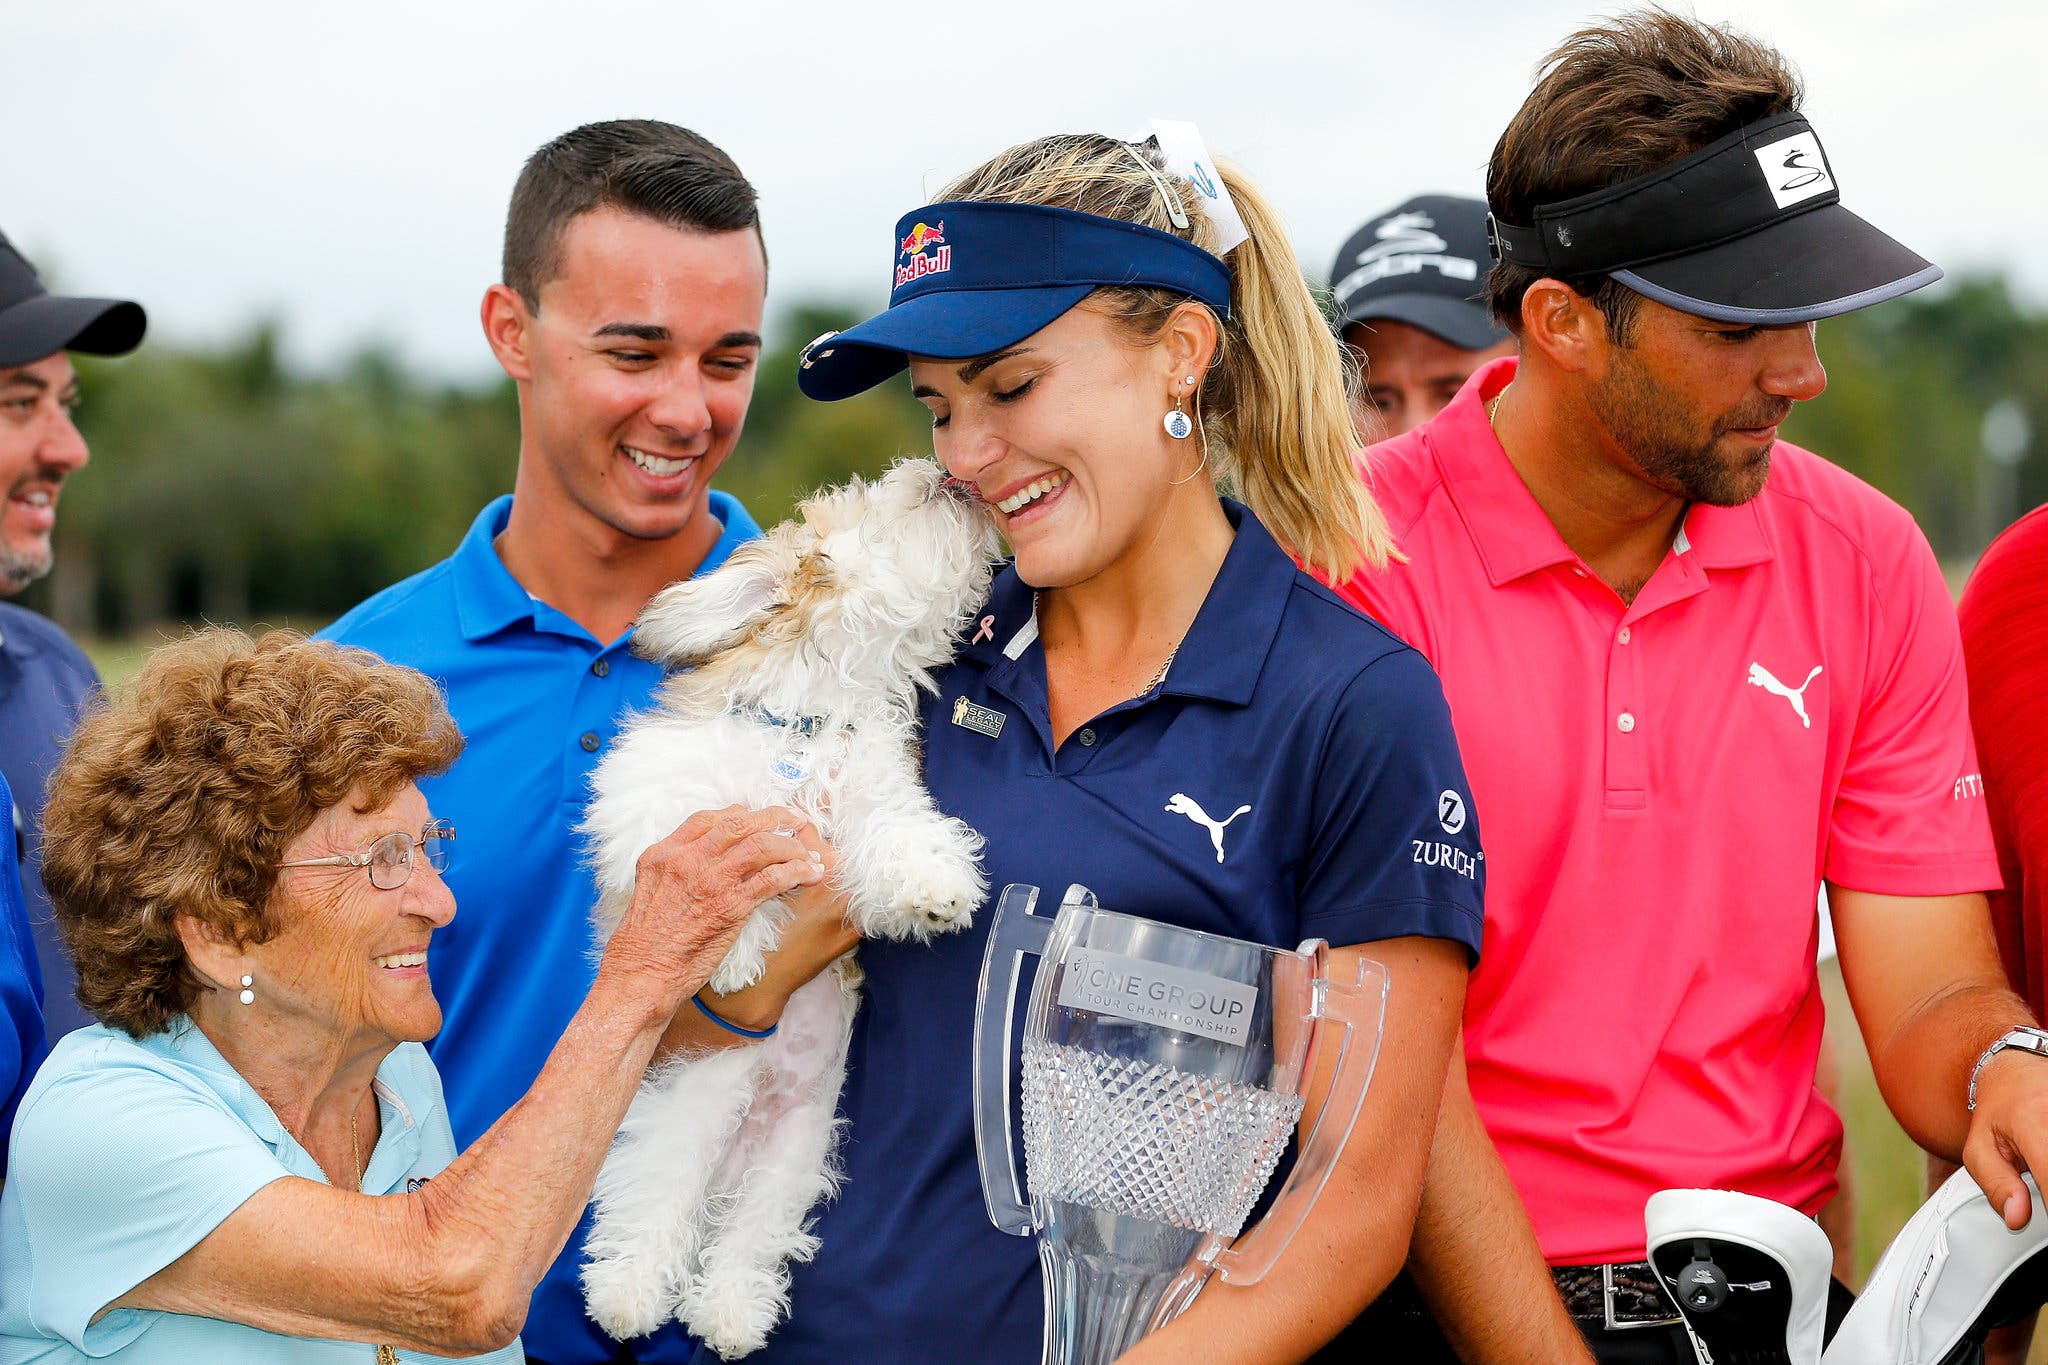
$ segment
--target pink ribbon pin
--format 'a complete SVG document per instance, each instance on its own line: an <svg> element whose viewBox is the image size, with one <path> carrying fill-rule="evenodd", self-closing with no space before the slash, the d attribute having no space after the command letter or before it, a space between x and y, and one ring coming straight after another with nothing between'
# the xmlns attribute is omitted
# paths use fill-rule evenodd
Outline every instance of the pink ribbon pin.
<svg viewBox="0 0 2048 1365"><path fill-rule="evenodd" d="M970 644L977 644L985 640L992 639L993 631L994 615L982 617L977 632L970 640Z"/></svg>

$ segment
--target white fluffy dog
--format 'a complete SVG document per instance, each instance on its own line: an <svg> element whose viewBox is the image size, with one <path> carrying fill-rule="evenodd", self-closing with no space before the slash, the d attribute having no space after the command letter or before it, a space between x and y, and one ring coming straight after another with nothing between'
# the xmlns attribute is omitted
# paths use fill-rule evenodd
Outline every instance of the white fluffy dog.
<svg viewBox="0 0 2048 1365"><path fill-rule="evenodd" d="M600 937L608 937L630 897L637 856L695 812L737 804L790 806L813 821L839 857L835 880L861 933L905 940L965 926L985 895L976 832L936 812L919 779L916 700L988 591L996 537L986 512L929 460L904 460L875 482L855 481L809 498L792 520L738 550L717 571L658 593L636 625L635 651L680 669L664 683L657 706L632 720L596 773L587 823L602 894L595 916ZM771 1040L677 1059L648 1073L596 1184L583 1281L592 1318L618 1339L649 1332L673 1315L727 1359L758 1349L788 1309L789 1258L808 1259L818 1247L807 1216L838 1184L836 1111L860 977L850 955L794 994ZM777 900L756 911L711 982L727 993L756 980L791 911Z"/></svg>

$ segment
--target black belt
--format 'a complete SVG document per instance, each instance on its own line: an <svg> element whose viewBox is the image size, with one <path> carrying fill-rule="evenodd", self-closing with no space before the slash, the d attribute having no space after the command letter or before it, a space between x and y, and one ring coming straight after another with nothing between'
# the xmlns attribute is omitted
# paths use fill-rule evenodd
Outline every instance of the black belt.
<svg viewBox="0 0 2048 1365"><path fill-rule="evenodd" d="M1597 1323L1610 1330L1678 1325L1683 1320L1666 1292L1655 1269L1647 1260L1627 1263L1551 1266L1552 1278L1569 1314L1575 1319Z"/></svg>

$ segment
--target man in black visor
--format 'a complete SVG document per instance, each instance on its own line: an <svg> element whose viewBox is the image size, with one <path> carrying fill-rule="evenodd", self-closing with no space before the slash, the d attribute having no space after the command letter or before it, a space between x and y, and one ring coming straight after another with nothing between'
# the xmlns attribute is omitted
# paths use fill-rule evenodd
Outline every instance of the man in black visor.
<svg viewBox="0 0 2048 1365"><path fill-rule="evenodd" d="M2011 1227L2037 1216L2019 1171L2048 1162L2048 1061L2025 1005L2006 988L1982 892L1998 884L1967 713L1956 618L1931 550L1905 510L1822 458L1776 439L1781 420L1825 388L1813 324L1932 283L1940 271L1851 212L1785 59L1746 36L1652 9L1585 29L1562 44L1494 149L1486 186L1497 252L1488 299L1519 351L1482 369L1435 420L1368 453L1374 487L1408 559L1345 584L1346 594L1422 649L1442 675L1487 837L1487 951L1474 975L1412 1246L1410 1270L1442 1331L1391 1290L1354 1331L1391 1361L1581 1360L1580 1335L1603 1364L1692 1365L1695 1349L1668 1290L1694 1261L1722 1256L1723 1296L1689 1322L1714 1361L1818 1362L1830 1297L1827 1241L1808 1220L1833 1194L1841 1123L1813 1088L1822 1021L1815 967L1816 893L1826 883L1845 977L1882 1091L1905 1130L1930 1151L1965 1162ZM1687 1238L1674 1272L1645 1226L1645 1202L1665 1188L1736 1191L1760 1199L1748 1251L1732 1255L1703 1230Z"/></svg>

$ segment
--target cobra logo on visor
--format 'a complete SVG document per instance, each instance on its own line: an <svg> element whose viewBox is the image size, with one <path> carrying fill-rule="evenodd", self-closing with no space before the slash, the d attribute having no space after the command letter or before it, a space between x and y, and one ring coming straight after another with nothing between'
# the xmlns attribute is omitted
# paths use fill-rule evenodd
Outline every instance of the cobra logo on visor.
<svg viewBox="0 0 2048 1365"><path fill-rule="evenodd" d="M1782 209L1836 189L1817 137L1809 130L1757 149L1754 153L1778 208Z"/></svg>

